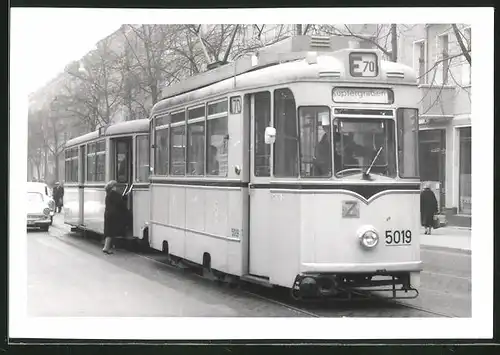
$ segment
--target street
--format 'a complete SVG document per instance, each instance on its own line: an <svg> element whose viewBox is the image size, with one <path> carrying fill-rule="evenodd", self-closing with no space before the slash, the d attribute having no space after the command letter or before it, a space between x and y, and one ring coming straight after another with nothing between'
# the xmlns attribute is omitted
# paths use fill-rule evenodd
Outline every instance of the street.
<svg viewBox="0 0 500 355"><path fill-rule="evenodd" d="M371 317L375 316L394 317L415 317L428 316L418 309L456 317L471 317L471 254L455 250L442 248L431 249L423 247L421 252L424 268L421 277L420 295L417 299L398 302L411 305L414 309L389 304L349 305L334 305L318 307L302 306L284 301L276 302L266 297L221 285L156 261L149 255L120 250L109 256L102 253L99 241L69 232L69 228L63 224L62 215L57 215L49 232L28 231L28 315L33 316L99 316L104 317L123 316L146 317L192 316L203 317L298 317L318 316L337 317L344 316Z"/></svg>

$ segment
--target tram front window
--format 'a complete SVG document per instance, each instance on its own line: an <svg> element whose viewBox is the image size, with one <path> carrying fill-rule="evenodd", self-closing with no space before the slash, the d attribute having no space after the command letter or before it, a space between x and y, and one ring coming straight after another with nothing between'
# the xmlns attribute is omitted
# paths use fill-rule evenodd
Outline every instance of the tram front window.
<svg viewBox="0 0 500 355"><path fill-rule="evenodd" d="M395 136L394 131L394 122L390 120L360 119L336 119L334 129L334 157L333 155L335 176L340 178L349 175L362 173L367 171L371 165L370 174L380 175L390 177L396 177L395 147L394 140Z"/></svg>
<svg viewBox="0 0 500 355"><path fill-rule="evenodd" d="M332 162L331 155L332 151L331 140L331 129L330 110L328 106L306 107L299 107L300 146L300 168L302 177L331 177L332 171Z"/></svg>

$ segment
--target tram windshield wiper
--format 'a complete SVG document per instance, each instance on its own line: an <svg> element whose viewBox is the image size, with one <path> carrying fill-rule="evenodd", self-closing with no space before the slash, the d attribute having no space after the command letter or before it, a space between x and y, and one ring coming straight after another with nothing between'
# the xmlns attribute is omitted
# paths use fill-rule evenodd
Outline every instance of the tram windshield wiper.
<svg viewBox="0 0 500 355"><path fill-rule="evenodd" d="M374 164L381 152L383 148L383 146L380 146L380 147L378 150L376 155L371 162L368 168L363 174L363 178L365 179L369 178L370 174L370 172Z"/></svg>

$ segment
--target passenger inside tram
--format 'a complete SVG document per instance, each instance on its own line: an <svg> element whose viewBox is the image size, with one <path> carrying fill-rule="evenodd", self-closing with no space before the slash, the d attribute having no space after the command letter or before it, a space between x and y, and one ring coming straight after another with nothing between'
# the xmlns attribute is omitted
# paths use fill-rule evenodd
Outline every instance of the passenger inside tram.
<svg viewBox="0 0 500 355"><path fill-rule="evenodd" d="M356 143L353 134L344 133L342 134L336 134L334 142L335 143L334 158L334 163L335 173L346 169L350 169L361 168L362 164L361 160L364 158L365 152L365 147Z"/></svg>
<svg viewBox="0 0 500 355"><path fill-rule="evenodd" d="M336 133L334 135L334 171L336 172L340 170L341 170L342 162L342 146L340 136L340 134Z"/></svg>
<svg viewBox="0 0 500 355"><path fill-rule="evenodd" d="M315 148L315 157L314 162L315 170L315 176L329 176L331 173L331 127L328 123L328 125L322 125L324 133L320 140Z"/></svg>
<svg viewBox="0 0 500 355"><path fill-rule="evenodd" d="M214 145L210 145L209 147L209 151L208 168L209 175L219 175L219 163L217 159L217 155L218 151L216 147Z"/></svg>

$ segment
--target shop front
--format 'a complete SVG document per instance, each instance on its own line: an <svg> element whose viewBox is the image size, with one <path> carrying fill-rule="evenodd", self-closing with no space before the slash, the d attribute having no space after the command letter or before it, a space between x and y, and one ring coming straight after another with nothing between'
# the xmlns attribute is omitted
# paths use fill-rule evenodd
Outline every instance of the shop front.
<svg viewBox="0 0 500 355"><path fill-rule="evenodd" d="M471 127L458 127L459 143L459 199L458 214L471 215L471 170Z"/></svg>
<svg viewBox="0 0 500 355"><path fill-rule="evenodd" d="M446 131L443 127L436 129L421 129L419 132L419 150L420 172L421 181L426 182L431 182L431 188L436 195L440 210L445 209L446 197Z"/></svg>

